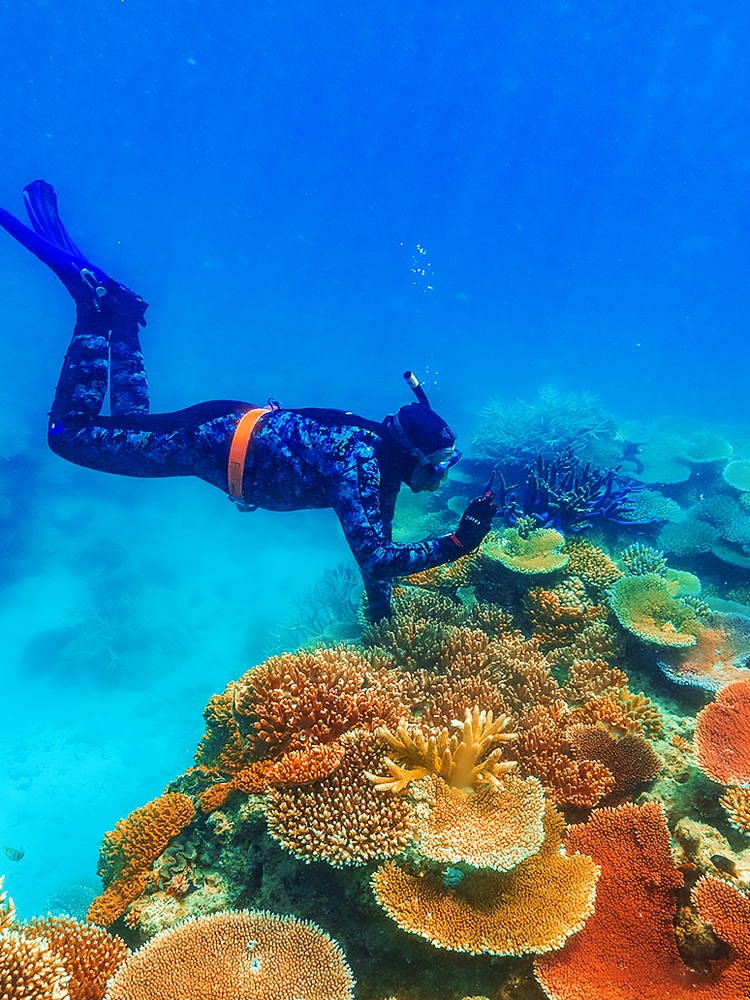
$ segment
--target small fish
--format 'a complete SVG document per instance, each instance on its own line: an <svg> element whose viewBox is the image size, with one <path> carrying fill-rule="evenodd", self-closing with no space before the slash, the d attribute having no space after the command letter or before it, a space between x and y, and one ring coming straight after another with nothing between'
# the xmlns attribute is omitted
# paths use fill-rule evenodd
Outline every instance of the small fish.
<svg viewBox="0 0 750 1000"><path fill-rule="evenodd" d="M24 857L25 853L24 848L15 848L6 846L2 849L11 862L19 862Z"/></svg>
<svg viewBox="0 0 750 1000"><path fill-rule="evenodd" d="M735 861L720 854L714 854L710 859L713 865L719 870L727 874L734 875L736 874L736 866Z"/></svg>

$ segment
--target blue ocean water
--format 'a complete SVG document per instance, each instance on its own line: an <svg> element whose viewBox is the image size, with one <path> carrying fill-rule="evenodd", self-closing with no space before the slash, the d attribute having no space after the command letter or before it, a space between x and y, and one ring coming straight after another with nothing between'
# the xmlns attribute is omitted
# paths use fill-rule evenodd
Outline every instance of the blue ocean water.
<svg viewBox="0 0 750 1000"><path fill-rule="evenodd" d="M618 418L646 420L679 412L720 424L745 424L750 282L749 8L741 2L586 2L353 4L115 0L9 3L0 3L0 204L20 211L21 186L39 176L56 184L63 217L86 252L152 303L144 342L155 410L169 410L209 398L279 399L288 406L342 406L377 418L407 401L400 373L412 367L426 380L433 402L466 439L487 400L533 399L541 385L595 393ZM130 482L66 466L45 451L46 415L74 314L65 290L38 262L0 233L0 292L4 306L0 425L4 549L0 598L4 697L0 737L0 843L25 849L23 861L7 864L6 884L24 916L42 911L60 887L94 880L100 835L190 763L207 698L258 659L288 600L349 555L335 523L327 514L237 515L215 490L193 481ZM90 621L93 649L69 648L81 622Z"/></svg>

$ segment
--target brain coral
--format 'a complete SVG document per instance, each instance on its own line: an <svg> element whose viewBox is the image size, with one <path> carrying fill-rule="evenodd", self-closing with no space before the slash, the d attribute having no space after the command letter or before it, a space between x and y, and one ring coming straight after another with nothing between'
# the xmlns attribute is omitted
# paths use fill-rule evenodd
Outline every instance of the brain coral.
<svg viewBox="0 0 750 1000"><path fill-rule="evenodd" d="M643 575L622 577L614 583L609 592L610 606L623 627L645 642L665 646L687 646L694 645L703 626L692 608L670 595L668 582L662 577L652 572Z"/></svg>
<svg viewBox="0 0 750 1000"><path fill-rule="evenodd" d="M729 683L719 691L714 702L705 707L697 716L695 735L695 750L697 763L701 770L715 781L724 784L745 784L750 782L750 678Z"/></svg>
<svg viewBox="0 0 750 1000"><path fill-rule="evenodd" d="M263 911L228 911L188 920L155 936L130 958L110 982L105 1000L288 1000L299 997L308 1000L351 1000L353 993L353 977L340 947L314 923Z"/></svg>
<svg viewBox="0 0 750 1000"><path fill-rule="evenodd" d="M389 861L376 871L372 880L374 894L379 904L405 930L423 937L437 947L473 954L518 955L529 953L539 954L561 946L569 936L579 930L593 911L597 870L589 858L578 855L569 858L561 852L561 837L565 822L552 806L548 806L545 818L545 840L540 850L509 872L500 873L485 869L469 872L454 886L446 886L442 876L437 870L415 875Z"/></svg>

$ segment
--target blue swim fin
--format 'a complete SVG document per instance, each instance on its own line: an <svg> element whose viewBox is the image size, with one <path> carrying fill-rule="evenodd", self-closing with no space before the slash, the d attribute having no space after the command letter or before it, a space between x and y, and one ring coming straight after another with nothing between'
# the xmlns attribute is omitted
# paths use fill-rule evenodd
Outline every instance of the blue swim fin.
<svg viewBox="0 0 750 1000"><path fill-rule="evenodd" d="M0 208L0 224L6 231L44 263L60 278L75 299L87 289L105 288L110 279L107 274L87 260L70 238L59 217L56 197L53 187L44 181L38 180L24 187L24 201L33 229L29 228L4 209Z"/></svg>
<svg viewBox="0 0 750 1000"><path fill-rule="evenodd" d="M59 216L56 195L53 186L42 180L35 180L24 188L23 197L32 228L25 225L4 209L0 208L0 226L45 264L57 275L74 298L92 301L99 308L104 299L122 312L135 316L140 324L146 326L143 317L147 305L140 296L113 280L100 268L90 262L71 239Z"/></svg>

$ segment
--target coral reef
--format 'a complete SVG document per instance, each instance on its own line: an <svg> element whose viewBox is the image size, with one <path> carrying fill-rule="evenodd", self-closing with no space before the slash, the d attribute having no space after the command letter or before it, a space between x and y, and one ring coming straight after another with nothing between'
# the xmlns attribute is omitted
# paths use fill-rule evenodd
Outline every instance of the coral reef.
<svg viewBox="0 0 750 1000"><path fill-rule="evenodd" d="M609 592L609 603L620 624L643 641L657 645L682 647L694 645L702 629L701 622L691 607L678 599L671 596L667 582L662 576L652 573L623 577L615 582Z"/></svg>

